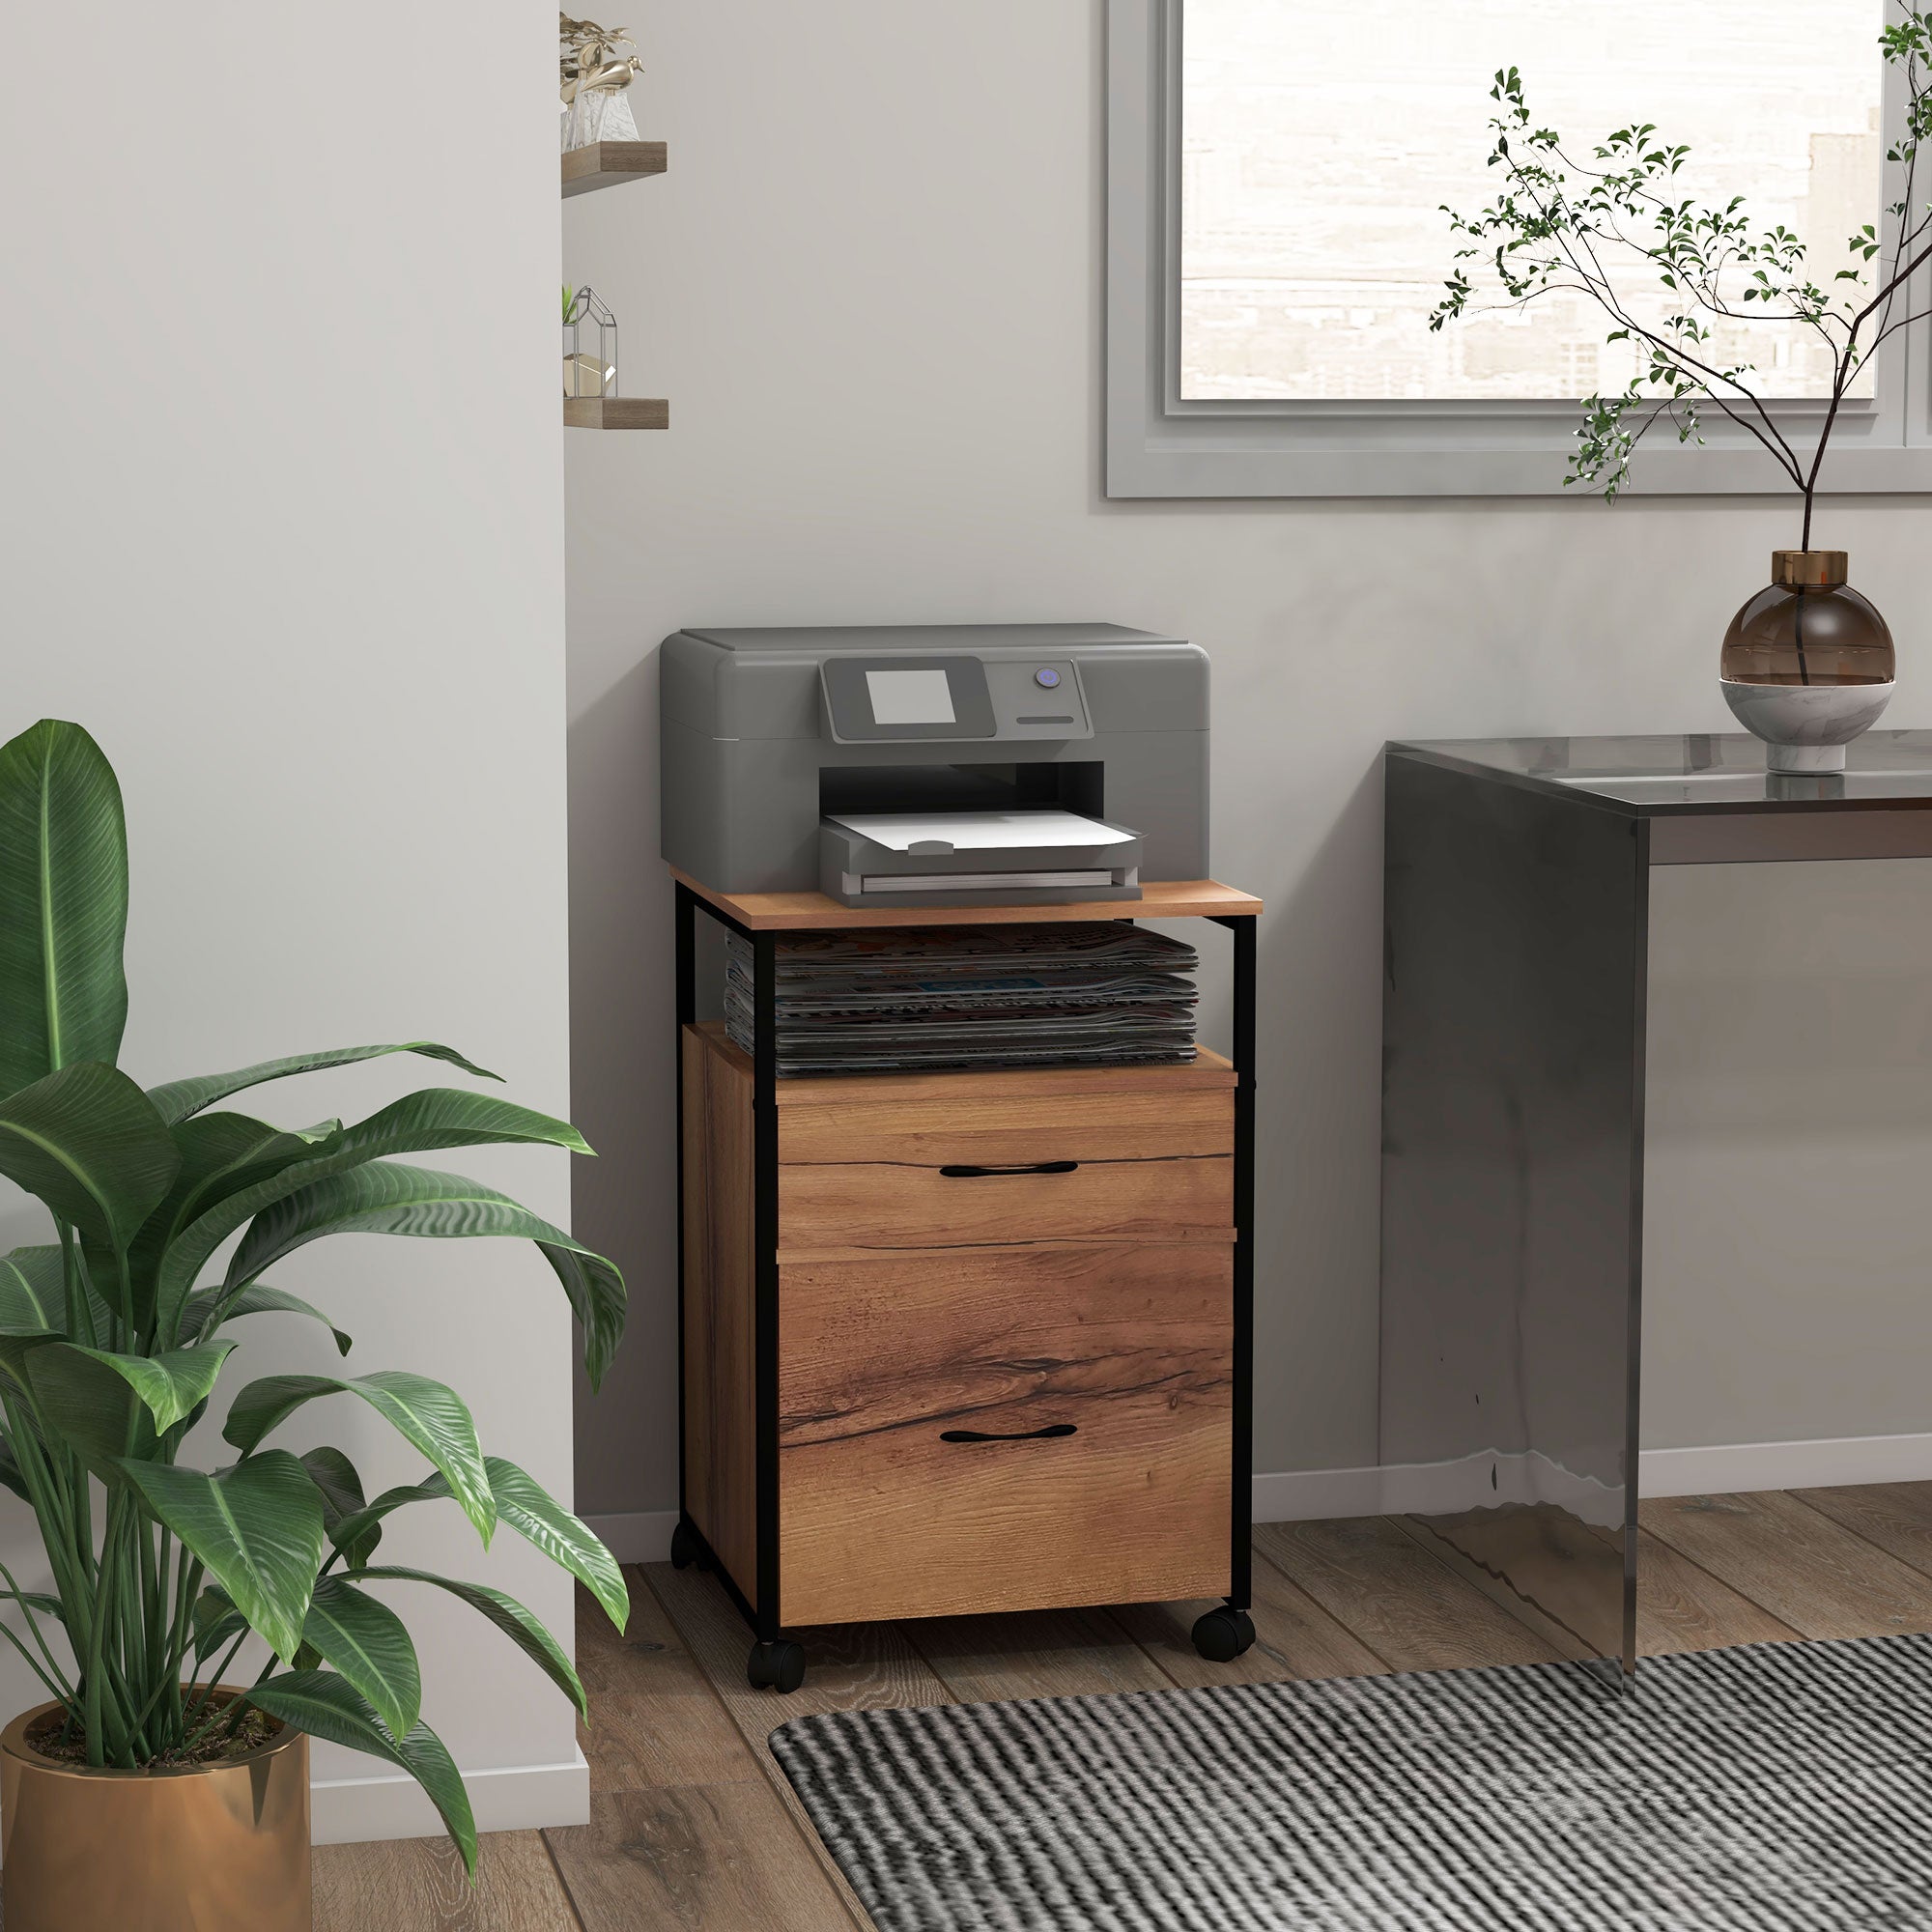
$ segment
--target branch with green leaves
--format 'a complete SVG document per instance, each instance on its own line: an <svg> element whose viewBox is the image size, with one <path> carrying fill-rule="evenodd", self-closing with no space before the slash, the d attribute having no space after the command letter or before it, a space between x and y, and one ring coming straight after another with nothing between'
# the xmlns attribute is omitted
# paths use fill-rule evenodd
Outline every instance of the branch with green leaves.
<svg viewBox="0 0 1932 1932"><path fill-rule="evenodd" d="M563 1650L526 1607L489 1585L372 1561L389 1517L405 1506L453 1501L486 1546L502 1522L583 1583L620 1629L629 1609L619 1567L589 1530L517 1465L483 1452L469 1409L453 1390L419 1374L272 1375L245 1383L228 1404L221 1433L234 1457L208 1470L179 1460L255 1318L274 1313L321 1322L344 1356L352 1339L304 1298L264 1278L331 1234L373 1233L435 1239L506 1236L534 1244L577 1316L594 1386L622 1336L626 1293L614 1265L497 1190L397 1157L479 1145L530 1145L591 1152L569 1123L466 1088L418 1090L358 1122L286 1129L218 1105L247 1089L326 1068L407 1053L496 1078L450 1048L424 1040L303 1054L144 1091L115 1065L128 1006L122 954L128 898L119 783L99 750L79 726L45 720L0 749L0 1171L47 1208L52 1239L0 1257L0 1480L35 1511L53 1579L52 1591L0 1590L0 1629L61 1708L90 1765L131 1770L192 1760L234 1734L247 1709L394 1763L424 1785L473 1871L476 1835L464 1787L446 1749L423 1721L417 1654L387 1587L426 1584L475 1608L582 1711L583 1690ZM375 1411L430 1467L425 1480L368 1498L352 1459L333 1446L295 1454L269 1438L310 1405L342 1396ZM237 1697L215 1690L251 1634L266 1641L271 1662Z"/></svg>
<svg viewBox="0 0 1932 1932"><path fill-rule="evenodd" d="M1759 444L1804 499L1803 544L1807 546L1825 454L1854 379L1883 342L1932 315L1932 310L1899 313L1898 301L1932 258L1932 202L1919 203L1918 156L1932 124L1932 14L1906 0L1891 0L1896 13L1880 37L1882 56L1904 79L1907 98L1902 134L1886 156L1904 190L1884 212L1885 236L1871 223L1843 240L1848 260L1823 286L1811 272L1808 243L1781 223L1764 227L1749 216L1740 196L1718 208L1680 193L1678 183L1690 150L1662 140L1653 123L1633 123L1610 132L1584 160L1570 153L1556 129L1535 124L1518 69L1500 71L1493 81L1489 163L1503 183L1493 201L1472 215L1443 210L1464 242L1429 326L1435 330L1472 312L1521 310L1554 294L1579 298L1599 308L1609 325L1605 341L1631 345L1637 364L1623 389L1586 397L1564 484L1591 483L1612 500L1628 483L1635 448L1660 421L1700 443L1705 411L1716 411ZM1768 404L1755 362L1719 352L1719 325L1807 330L1824 346L1833 371L1828 408L1808 449ZM1638 295L1658 287L1670 298L1662 316ZM1498 301L1477 301L1479 274L1501 293Z"/></svg>

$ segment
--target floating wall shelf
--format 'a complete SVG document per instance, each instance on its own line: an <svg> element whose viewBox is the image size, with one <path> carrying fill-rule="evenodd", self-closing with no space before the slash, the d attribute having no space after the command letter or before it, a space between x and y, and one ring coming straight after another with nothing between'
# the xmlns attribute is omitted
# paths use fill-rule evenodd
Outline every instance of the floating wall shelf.
<svg viewBox="0 0 1932 1932"><path fill-rule="evenodd" d="M561 153L561 192L564 199L667 171L667 144L662 141L611 142L606 141Z"/></svg>
<svg viewBox="0 0 1932 1932"><path fill-rule="evenodd" d="M668 425L668 403L667 399L613 397L563 398L564 426L610 430L628 429L667 429Z"/></svg>

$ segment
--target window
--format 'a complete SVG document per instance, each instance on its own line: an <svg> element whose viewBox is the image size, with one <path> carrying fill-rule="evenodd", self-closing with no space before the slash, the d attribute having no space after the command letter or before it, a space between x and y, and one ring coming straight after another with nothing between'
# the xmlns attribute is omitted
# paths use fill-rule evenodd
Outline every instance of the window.
<svg viewBox="0 0 1932 1932"><path fill-rule="evenodd" d="M1110 0L1107 489L1111 496L1559 494L1583 394L1621 387L1635 363L1593 303L1572 296L1428 327L1458 245L1441 206L1473 214L1492 198L1488 89L1498 67L1520 67L1534 115L1584 150L1635 113L1691 150L1683 190L1718 205L1743 194L1752 214L1804 235L1820 280L1854 262L1841 243L1899 194L1886 176L1887 117L1902 107L1876 44L1886 0L1623 0L1615 10L1523 0ZM1932 357L1917 333L1894 338L1862 374L1833 434L1827 488L1872 491L1932 488ZM1703 447L1657 438L1640 451L1630 487L1650 492L1774 492L1785 486L1776 469L1741 430L1707 416ZM1716 347L1756 363L1760 384L1804 441L1829 391L1830 360L1802 328L1739 322Z"/></svg>

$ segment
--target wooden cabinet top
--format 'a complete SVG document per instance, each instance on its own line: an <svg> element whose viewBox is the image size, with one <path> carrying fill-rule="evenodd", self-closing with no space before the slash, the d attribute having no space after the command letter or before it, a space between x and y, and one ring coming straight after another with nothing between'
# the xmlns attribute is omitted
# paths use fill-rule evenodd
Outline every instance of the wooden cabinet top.
<svg viewBox="0 0 1932 1932"><path fill-rule="evenodd" d="M816 891L736 895L716 892L672 867L674 879L749 929L783 930L952 925L1257 915L1264 909L1261 898L1211 880L1145 882L1139 900L1086 901L1058 905L1036 904L966 907L895 908L849 907Z"/></svg>

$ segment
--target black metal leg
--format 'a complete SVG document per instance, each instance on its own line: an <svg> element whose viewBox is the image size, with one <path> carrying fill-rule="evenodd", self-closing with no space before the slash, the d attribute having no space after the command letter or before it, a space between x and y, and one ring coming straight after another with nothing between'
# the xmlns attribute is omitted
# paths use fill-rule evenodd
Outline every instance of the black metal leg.
<svg viewBox="0 0 1932 1932"><path fill-rule="evenodd" d="M776 1088L776 936L768 930L753 933L753 975L754 1326L756 1539L756 1633L762 1646L780 1638L779 1538L778 1129Z"/></svg>
<svg viewBox="0 0 1932 1932"><path fill-rule="evenodd" d="M1252 1560L1254 1169L1257 1014L1257 921L1250 915L1217 919L1233 935L1234 1058L1237 1078L1235 1100L1234 1373L1229 1606L1246 1630L1235 1656L1253 1642L1253 1629L1245 1614L1251 1602ZM1197 1625L1197 1647L1203 1641Z"/></svg>
<svg viewBox="0 0 1932 1932"><path fill-rule="evenodd" d="M695 896L683 883L674 883L675 1014L673 1052L675 1167L677 1376L677 1504L682 1528L687 1508L686 1408L684 1378L685 1342L685 1153L684 1077L685 1029L695 1021Z"/></svg>

